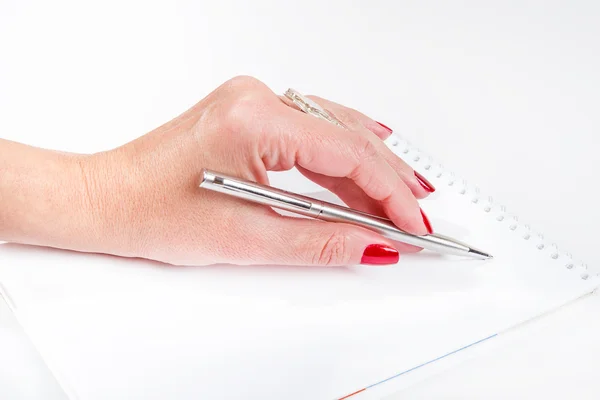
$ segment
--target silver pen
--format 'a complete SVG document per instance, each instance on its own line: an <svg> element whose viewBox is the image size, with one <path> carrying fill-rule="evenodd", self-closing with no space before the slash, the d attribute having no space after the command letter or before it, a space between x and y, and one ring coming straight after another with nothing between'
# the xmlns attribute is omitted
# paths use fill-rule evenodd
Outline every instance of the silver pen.
<svg viewBox="0 0 600 400"><path fill-rule="evenodd" d="M444 254L466 256L481 259L491 259L491 255L449 237L435 233L421 236L408 233L396 227L391 220L373 215L349 208L253 182L204 169L201 176L199 187L275 208L329 222L336 222L349 223L369 229L378 233L387 238Z"/></svg>

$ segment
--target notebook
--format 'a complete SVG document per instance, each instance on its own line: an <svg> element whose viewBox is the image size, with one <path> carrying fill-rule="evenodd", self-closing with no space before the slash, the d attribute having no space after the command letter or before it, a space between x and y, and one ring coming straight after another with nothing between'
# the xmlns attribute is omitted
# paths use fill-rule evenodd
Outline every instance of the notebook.
<svg viewBox="0 0 600 400"><path fill-rule="evenodd" d="M415 373L426 374L438 363L481 343L491 341L499 333L594 291L599 284L598 277L589 273L585 264L550 242L475 187L443 167L396 134L385 141L389 147L434 184L438 194L421 202L436 230L493 253L494 260L483 261L424 252L402 256L395 266L310 267L244 266L173 267L142 260L131 260L7 244L0 245L0 275L19 319L62 386L73 399L315 399L368 398L369 390L387 381L408 382Z"/></svg>

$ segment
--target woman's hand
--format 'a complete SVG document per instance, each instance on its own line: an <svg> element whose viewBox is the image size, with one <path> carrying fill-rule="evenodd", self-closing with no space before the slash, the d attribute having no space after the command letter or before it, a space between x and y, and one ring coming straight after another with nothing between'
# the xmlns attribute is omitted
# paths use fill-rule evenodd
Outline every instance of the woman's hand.
<svg viewBox="0 0 600 400"><path fill-rule="evenodd" d="M389 130L358 112L319 98L313 98L347 125L351 130L345 130L289 107L264 84L250 77L237 77L225 83L181 116L134 141L112 151L86 156L62 155L76 164L81 188L75 191L84 199L76 203L85 210L78 219L79 228L69 227L68 223L45 244L43 238L26 238L22 241L83 251L107 253L129 257L141 257L179 265L197 265L219 263L256 264L345 265L363 263L381 264L397 262L397 244L369 230L350 225L281 216L269 208L201 189L198 184L199 173L203 167L268 185L267 171L288 170L295 166L308 178L334 192L351 207L388 217L400 228L418 234L425 234L431 229L417 201L434 189L387 148L381 139L389 136Z"/></svg>

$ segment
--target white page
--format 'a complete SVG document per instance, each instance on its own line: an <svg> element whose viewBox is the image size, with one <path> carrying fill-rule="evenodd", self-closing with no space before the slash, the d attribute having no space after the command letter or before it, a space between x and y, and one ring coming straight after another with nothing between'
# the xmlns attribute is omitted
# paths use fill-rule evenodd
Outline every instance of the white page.
<svg viewBox="0 0 600 400"><path fill-rule="evenodd" d="M78 396L85 399L214 398L246 398L275 399L338 398L364 388L483 339L592 291L598 284L596 277L581 278L586 273L578 264L566 269L569 260L561 252L556 260L551 257L556 250L550 246L538 250L536 238L522 239L527 230L520 224L513 232L510 217L498 222L498 206L485 213L485 201L472 202L473 190L461 195L458 182L448 186L450 175L434 166L424 172L439 189L436 197L421 202L437 230L490 252L496 257L491 261L468 260L425 252L402 256L398 264L390 267L359 266L344 268L242 266L174 267L150 262L89 255L6 244L0 250L0 270L22 322L42 352ZM409 149L405 159L415 160L415 152Z"/></svg>
<svg viewBox="0 0 600 400"><path fill-rule="evenodd" d="M0 283L0 353L2 357L0 364L0 391L3 399L20 400L32 400L36 399L53 400L64 400L68 398L45 363L41 358L35 347L31 342L16 319L4 294L2 285Z"/></svg>

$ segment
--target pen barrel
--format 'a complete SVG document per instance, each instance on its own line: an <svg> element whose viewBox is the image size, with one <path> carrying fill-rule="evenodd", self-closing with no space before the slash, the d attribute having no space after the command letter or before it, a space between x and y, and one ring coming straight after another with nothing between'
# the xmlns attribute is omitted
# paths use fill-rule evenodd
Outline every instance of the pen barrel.
<svg viewBox="0 0 600 400"><path fill-rule="evenodd" d="M469 255L479 258L484 258L470 252L469 246L453 239L439 234L432 234L420 236L403 231L394 225L391 220L362 212L356 210L267 186L203 169L201 174L200 187L256 203L329 222L352 224L374 231L392 240L401 242L437 252L462 256Z"/></svg>
<svg viewBox="0 0 600 400"><path fill-rule="evenodd" d="M314 199L275 188L231 177L204 169L201 174L199 186L214 191L226 194L242 199L284 210L310 217L316 218L322 209L315 207Z"/></svg>

